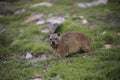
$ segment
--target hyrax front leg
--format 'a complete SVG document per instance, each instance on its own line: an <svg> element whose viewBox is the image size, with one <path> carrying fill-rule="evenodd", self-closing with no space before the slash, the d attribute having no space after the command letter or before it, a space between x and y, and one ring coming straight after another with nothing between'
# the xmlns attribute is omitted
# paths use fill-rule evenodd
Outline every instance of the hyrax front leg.
<svg viewBox="0 0 120 80"><path fill-rule="evenodd" d="M88 46L84 46L83 45L82 50L84 53L88 53L90 51L90 47Z"/></svg>
<svg viewBox="0 0 120 80"><path fill-rule="evenodd" d="M67 51L63 50L61 51L60 52L58 55L60 59L64 59L67 53Z"/></svg>
<svg viewBox="0 0 120 80"><path fill-rule="evenodd" d="M60 59L64 59L65 57L64 53L57 53L56 59L59 60Z"/></svg>
<svg viewBox="0 0 120 80"><path fill-rule="evenodd" d="M65 57L65 53L61 53L60 55L60 59L64 59Z"/></svg>

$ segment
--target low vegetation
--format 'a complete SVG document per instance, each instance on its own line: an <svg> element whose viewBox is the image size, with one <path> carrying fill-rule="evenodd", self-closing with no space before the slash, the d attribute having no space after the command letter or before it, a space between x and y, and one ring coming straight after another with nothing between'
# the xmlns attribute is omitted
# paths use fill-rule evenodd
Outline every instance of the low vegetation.
<svg viewBox="0 0 120 80"><path fill-rule="evenodd" d="M0 8L0 27L4 28L6 32L0 33L0 80L27 80L36 78L40 78L43 80L98 80L119 80L120 78L120 23L120 11L119 0L113 1L115 0L109 0L108 4L106 5L101 5L85 8L80 8L76 6L73 3L79 2L79 0L74 1L74 0L67 1L63 0L58 1L56 0L52 0L53 5L52 7L48 7L42 6L31 8L30 6L33 4L44 1L45 0L18 0L20 1L11 2L10 0L10 5L3 7ZM41 33L43 32L39 31L47 26L47 24L38 25L34 22L30 22L26 24L22 24L33 12L36 13L43 13L45 20L47 17L48 19L50 14L55 15L60 14L65 16L67 15L69 16L66 20L60 27L58 31L58 32L62 34L66 32L75 31L82 32L86 34L90 39L91 43L91 49L90 53L86 55L79 53L74 54L69 56L62 60L58 60L57 61L55 57L45 60L39 61L35 63L30 62L24 58L20 58L26 54L23 54L27 51L31 53L32 53L32 55L36 57L42 54L48 54L53 52L52 48L50 46L46 40L45 40L48 33ZM27 10L23 13L15 15L11 13L9 14L3 15L4 10L13 12L17 9L21 9L22 8ZM88 22L87 24L82 24L80 19L77 20L77 22L73 20L73 18L78 17L83 15ZM110 45L110 48L105 47L105 45ZM80 0L81 3L84 0Z"/></svg>

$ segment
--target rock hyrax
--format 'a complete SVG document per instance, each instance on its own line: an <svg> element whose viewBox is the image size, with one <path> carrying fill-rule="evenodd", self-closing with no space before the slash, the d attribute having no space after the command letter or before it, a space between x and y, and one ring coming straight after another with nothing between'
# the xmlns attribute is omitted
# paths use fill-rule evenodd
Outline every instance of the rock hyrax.
<svg viewBox="0 0 120 80"><path fill-rule="evenodd" d="M49 35L50 40L50 44L53 49L55 52L56 53L57 53L60 58L63 58L68 55L79 51L84 51L82 52L88 53L90 50L90 43L86 35L82 33L78 32L68 32L62 35L55 33Z"/></svg>

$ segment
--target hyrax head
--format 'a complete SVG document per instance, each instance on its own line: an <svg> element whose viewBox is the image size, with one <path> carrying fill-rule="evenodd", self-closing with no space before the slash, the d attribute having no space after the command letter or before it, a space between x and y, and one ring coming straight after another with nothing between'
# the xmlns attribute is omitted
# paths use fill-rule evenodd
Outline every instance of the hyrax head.
<svg viewBox="0 0 120 80"><path fill-rule="evenodd" d="M60 34L56 33L53 33L49 35L50 43L51 46L53 47L57 47L58 43L59 45Z"/></svg>

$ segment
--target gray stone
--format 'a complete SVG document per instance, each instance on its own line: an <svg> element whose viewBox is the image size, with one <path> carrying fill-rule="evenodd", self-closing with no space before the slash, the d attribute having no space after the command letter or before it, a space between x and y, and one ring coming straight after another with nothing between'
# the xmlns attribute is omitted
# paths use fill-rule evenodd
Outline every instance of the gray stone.
<svg viewBox="0 0 120 80"><path fill-rule="evenodd" d="M39 21L44 15L45 14L32 14L32 15L27 18L29 19L27 19L23 22L24 24L35 21Z"/></svg>
<svg viewBox="0 0 120 80"><path fill-rule="evenodd" d="M49 33L50 32L49 28L45 28L40 31L43 33Z"/></svg>
<svg viewBox="0 0 120 80"><path fill-rule="evenodd" d="M19 9L15 11L14 14L20 14L26 11L25 9Z"/></svg>
<svg viewBox="0 0 120 80"><path fill-rule="evenodd" d="M27 52L25 58L28 59L32 58L33 57L31 53Z"/></svg>
<svg viewBox="0 0 120 80"><path fill-rule="evenodd" d="M35 23L38 25L45 24L45 20L40 20Z"/></svg>
<svg viewBox="0 0 120 80"><path fill-rule="evenodd" d="M54 5L52 3L48 2L40 2L42 3L38 3L31 6L32 7L44 6L48 7L52 7Z"/></svg>
<svg viewBox="0 0 120 80"><path fill-rule="evenodd" d="M104 35L106 34L106 31L105 31L101 34Z"/></svg>
<svg viewBox="0 0 120 80"><path fill-rule="evenodd" d="M77 6L83 8L89 7L101 4L107 4L108 0L94 0L93 2L83 3L77 3Z"/></svg>
<svg viewBox="0 0 120 80"><path fill-rule="evenodd" d="M61 17L54 17L47 19L47 21L50 34L51 33L52 33L56 32L57 28L65 21L65 19Z"/></svg>

